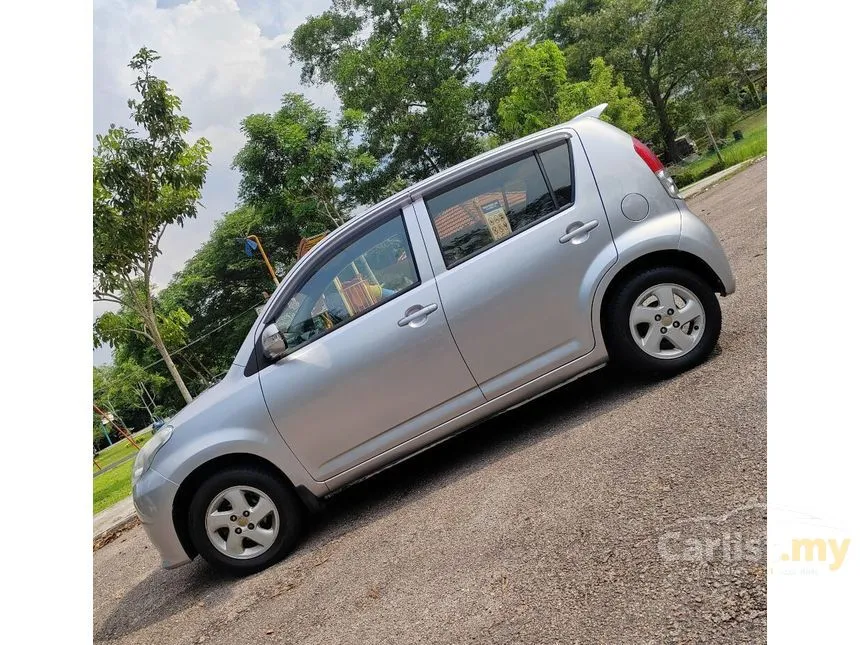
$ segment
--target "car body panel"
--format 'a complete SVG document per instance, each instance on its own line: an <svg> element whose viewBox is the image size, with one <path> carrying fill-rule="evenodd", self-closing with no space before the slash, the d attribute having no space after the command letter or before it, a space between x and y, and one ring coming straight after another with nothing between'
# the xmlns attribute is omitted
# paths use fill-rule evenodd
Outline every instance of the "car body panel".
<svg viewBox="0 0 860 645"><path fill-rule="evenodd" d="M200 396L170 421L176 430L154 457L150 468L134 484L135 509L168 568L189 562L173 522L173 506L179 487L199 467L223 455L249 454L264 458L314 497L323 497L429 447L478 422L530 400L604 365L609 360L601 328L601 310L609 287L630 263L656 252L679 251L701 258L719 278L725 293L733 293L736 284L724 252L712 230L692 214L681 199L673 199L633 149L631 136L589 115L505 145L443 171L395 195L338 228L294 265L252 326L224 380ZM446 269L422 197L487 167L562 137L571 138L575 178L575 205L508 238L453 269ZM402 210L422 283L270 365L261 355L259 337L292 293L322 263L398 209ZM558 252L567 249L557 241L573 218L599 218L598 233L573 249L583 254L571 260ZM441 308L416 329L395 324L411 305L427 305L434 298ZM524 313L522 308L550 307L557 292L561 306L551 316L568 326L559 331ZM510 267L516 257L537 259L548 252L557 271L569 270L568 280L541 269ZM648 204L639 220L627 216L621 205L630 194L640 195ZM505 348L504 337L530 334L523 347ZM354 408L341 401L327 408L324 401L333 395L352 400ZM406 331L410 341L387 347L398 331ZM376 355L376 367L362 365L363 351ZM501 273L509 279L510 289L502 288L491 279ZM527 285L540 291L535 297L516 297ZM482 284L456 285L458 273ZM414 396L415 390L427 389L428 378L435 384L432 392ZM302 367L298 378L283 368ZM425 331L425 338L407 332ZM343 379L344 371L357 378ZM383 380L386 388L372 387Z"/></svg>
<svg viewBox="0 0 860 645"><path fill-rule="evenodd" d="M494 246L450 268L445 265L424 200L415 194L416 211L438 285L443 307L458 348L487 399L493 399L588 353L595 346L590 314L592 294L602 274L617 258L603 206L581 144L572 129L564 129L557 132L557 140L571 143L574 178L574 203L557 213L508 237ZM575 222L593 222L598 224L583 241L560 243L560 239Z"/></svg>
<svg viewBox="0 0 860 645"><path fill-rule="evenodd" d="M439 304L439 295L411 207L402 209L408 235L419 244L412 243L420 283L259 371L258 375L268 408L276 427L314 479L324 481L485 402L458 350L441 309L429 314L422 321L401 326L397 323L413 309Z"/></svg>
<svg viewBox="0 0 860 645"><path fill-rule="evenodd" d="M198 396L191 405L185 407L171 420L175 430L167 444L170 450L160 449L154 456L151 468L178 485L200 466L224 454L251 454L264 458L285 473L294 485L306 487L318 496L328 493L326 486L314 481L275 428L265 404L257 378L245 378L240 367L234 365L219 383Z"/></svg>
<svg viewBox="0 0 860 645"><path fill-rule="evenodd" d="M736 288L736 281L727 257L723 248L714 232L703 222L691 212L683 200L677 200L679 210L681 214L681 232L678 246L679 250L689 253L703 260L716 274L723 286L722 296L734 293Z"/></svg>

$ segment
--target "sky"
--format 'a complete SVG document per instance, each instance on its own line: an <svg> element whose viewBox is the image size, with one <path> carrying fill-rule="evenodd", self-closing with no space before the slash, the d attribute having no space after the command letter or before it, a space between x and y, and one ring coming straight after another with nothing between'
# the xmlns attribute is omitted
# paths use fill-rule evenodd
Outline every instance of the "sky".
<svg viewBox="0 0 860 645"><path fill-rule="evenodd" d="M310 16L322 13L331 5L327 0L94 0L93 141L112 124L132 126L126 101L137 94L131 86L137 73L127 67L130 59L143 45L155 50L163 57L154 64L154 74L167 81L183 102L182 111L191 121L190 141L205 136L212 145L209 169L196 219L187 220L183 227L170 226L161 241L162 254L154 265L153 277L157 287L163 287L207 239L216 219L237 206L238 173L229 167L244 141L239 125L248 114L277 111L284 93L298 91L333 114L337 114L339 102L331 86L301 86L299 67L290 65L289 52L283 48L296 28ZM93 363L99 365L110 361L111 351L105 346L93 350ZM477 78L489 79L494 59L482 63ZM94 303L94 318L109 308L105 303Z"/></svg>
<svg viewBox="0 0 860 645"><path fill-rule="evenodd" d="M170 227L161 242L162 254L155 264L153 273L156 284L163 287L207 239L216 219L236 206L239 176L229 165L243 143L239 123L247 114L277 111L282 94L298 90L318 105L335 114L338 104L333 88L300 86L298 68L290 65L289 52L283 49L295 28L311 15L322 13L329 5L329 1L295 0L96 0L94 4L93 135L105 132L111 123L130 126L127 100L136 94L131 86L137 74L126 65L142 45L154 49L163 57L154 65L154 73L167 81L183 102L182 111L192 122L191 138L206 137L212 145L209 169L197 218L186 222L184 227ZM93 351L94 365L110 361L110 351L104 347ZM94 303L94 317L106 310L106 305Z"/></svg>

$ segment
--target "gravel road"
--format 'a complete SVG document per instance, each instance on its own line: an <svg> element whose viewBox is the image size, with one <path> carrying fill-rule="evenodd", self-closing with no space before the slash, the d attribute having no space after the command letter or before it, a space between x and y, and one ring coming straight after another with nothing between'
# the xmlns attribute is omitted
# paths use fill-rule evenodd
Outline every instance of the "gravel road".
<svg viewBox="0 0 860 645"><path fill-rule="evenodd" d="M766 641L766 569L763 548L756 558L756 543L766 532L766 159L689 201L690 208L711 224L725 246L738 281L738 293L722 300L724 326L718 350L706 364L675 379L658 383L634 380L604 369L483 425L341 494L315 521L303 543L291 557L262 573L242 580L220 578L199 559L175 571L161 571L157 554L139 526L94 553L94 640L127 643L510 643L738 643Z"/></svg>

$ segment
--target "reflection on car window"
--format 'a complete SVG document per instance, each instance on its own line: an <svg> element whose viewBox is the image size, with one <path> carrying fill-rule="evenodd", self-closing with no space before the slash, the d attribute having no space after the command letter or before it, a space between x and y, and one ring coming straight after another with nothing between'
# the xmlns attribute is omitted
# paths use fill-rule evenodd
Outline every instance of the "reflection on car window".
<svg viewBox="0 0 860 645"><path fill-rule="evenodd" d="M416 284L419 280L402 217L398 216L382 224L348 246L317 270L288 302L275 323L284 336L289 348L295 348L319 336Z"/></svg>
<svg viewBox="0 0 860 645"><path fill-rule="evenodd" d="M528 226L557 209L557 205L538 164L537 157L533 154L428 199L426 204L439 240L444 260L448 267L464 259ZM568 155L566 185L562 176L563 158L557 153L542 158L553 163L552 181L555 194L564 196L566 190L567 198L559 206L570 202L570 163ZM542 154L553 153L556 149L567 152L567 142Z"/></svg>

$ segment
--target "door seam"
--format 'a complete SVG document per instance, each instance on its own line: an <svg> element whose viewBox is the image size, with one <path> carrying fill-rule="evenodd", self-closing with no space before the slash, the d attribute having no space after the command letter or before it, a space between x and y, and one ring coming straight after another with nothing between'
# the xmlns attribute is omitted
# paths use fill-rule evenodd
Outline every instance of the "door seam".
<svg viewBox="0 0 860 645"><path fill-rule="evenodd" d="M444 303L438 285L437 276L431 260L430 263L430 268L433 275L433 280L442 313L451 338L467 370L472 377L475 385L484 397L485 401L490 402L487 398L464 356L451 329ZM430 256L426 240L424 236L423 228L418 220L420 216L414 199L411 198L412 212L415 217L421 239L423 245L429 262Z"/></svg>

